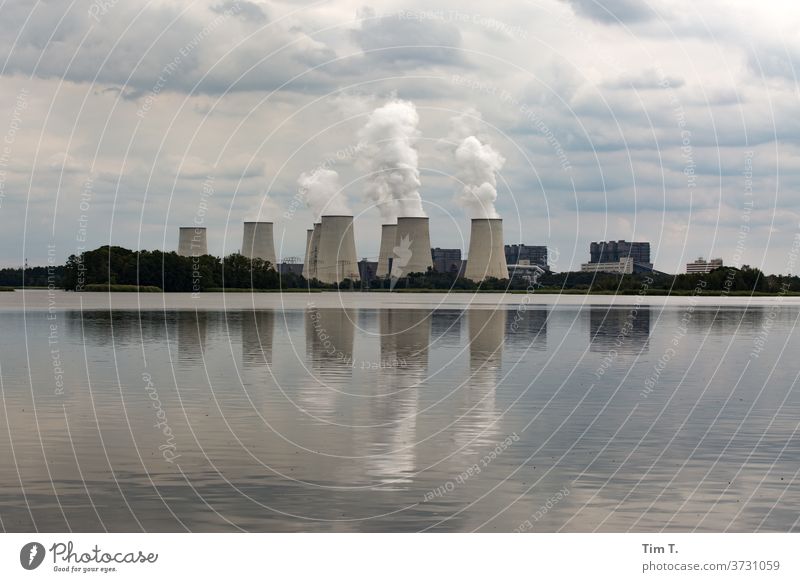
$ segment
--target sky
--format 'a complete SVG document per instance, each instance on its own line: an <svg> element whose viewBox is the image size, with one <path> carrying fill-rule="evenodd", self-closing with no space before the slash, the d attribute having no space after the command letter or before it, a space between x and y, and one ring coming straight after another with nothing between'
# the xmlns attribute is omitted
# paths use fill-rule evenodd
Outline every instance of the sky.
<svg viewBox="0 0 800 582"><path fill-rule="evenodd" d="M468 248L470 209L463 202L463 170L456 161L453 119L470 119L478 141L495 152L496 210L503 219L506 243L547 244L555 271L578 269L594 240L649 240L656 269L679 273L695 257L722 257L726 264L756 266L769 273L797 272L800 249L800 104L795 63L800 55L800 6L793 2L580 0L494 2L209 1L54 1L6 0L0 12L0 266L39 265L106 244L138 249L176 250L179 226L207 226L210 253L223 256L241 248L243 220L273 220L279 257L301 257L314 214L298 191L298 179L321 169L337 172L341 203L354 211L357 254L374 259L378 254L381 214L369 196L370 176L361 141L371 113L395 99L414 104L419 121L410 141L417 154L423 211L430 216L432 246Z"/></svg>

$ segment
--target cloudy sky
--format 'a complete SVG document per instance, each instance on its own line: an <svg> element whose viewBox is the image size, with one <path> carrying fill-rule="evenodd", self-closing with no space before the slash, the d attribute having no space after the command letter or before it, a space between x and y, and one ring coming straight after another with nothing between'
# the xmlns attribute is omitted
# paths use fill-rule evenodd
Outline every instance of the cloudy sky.
<svg viewBox="0 0 800 582"><path fill-rule="evenodd" d="M452 144L452 118L474 110L481 115L474 132L506 160L497 177L497 210L504 220L506 241L549 245L556 271L580 267L591 240L650 240L656 268L673 273L699 254L777 272L797 271L795 238L800 230L800 109L795 64L800 54L800 6L789 1L757 4L726 0L544 0L504 2L381 1L257 2L222 0L128 2L5 0L0 13L0 265L39 264L111 242L129 248L176 249L178 227L200 219L208 228L211 253L232 253L240 248L244 218L274 220L279 256L302 256L312 213L297 197L298 176L321 167L337 171L347 204L355 211L358 254L377 256L381 217L365 195L367 184L358 136L372 111L394 97L415 103L419 117L418 149L424 210L431 216L433 246L467 248L469 210L458 204L461 189Z"/></svg>

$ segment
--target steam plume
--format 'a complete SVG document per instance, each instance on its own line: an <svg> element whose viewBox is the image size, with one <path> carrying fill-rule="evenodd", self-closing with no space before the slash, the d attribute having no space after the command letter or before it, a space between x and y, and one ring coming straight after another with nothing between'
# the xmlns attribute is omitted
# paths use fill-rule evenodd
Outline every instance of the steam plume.
<svg viewBox="0 0 800 582"><path fill-rule="evenodd" d="M418 154L414 146L418 133L419 116L413 103L397 99L393 99L371 113L366 124L359 133L360 147L362 154L362 164L369 177L365 190L366 197L377 205L381 213L383 223L393 223L398 216L425 217L419 190L421 185L418 167Z"/></svg>
<svg viewBox="0 0 800 582"><path fill-rule="evenodd" d="M469 110L466 114L453 118L453 140L457 144L454 155L457 166L457 177L463 184L463 188L456 198L457 202L466 209L472 218L498 218L499 216L495 208L495 203L497 196L497 187L496 175L502 168L506 159L490 145L475 135L474 121L480 121L480 114L474 110Z"/></svg>
<svg viewBox="0 0 800 582"><path fill-rule="evenodd" d="M314 215L314 221L318 222L322 215L348 215L352 214L342 193L337 172L326 168L318 168L310 173L302 173L298 180L299 192Z"/></svg>

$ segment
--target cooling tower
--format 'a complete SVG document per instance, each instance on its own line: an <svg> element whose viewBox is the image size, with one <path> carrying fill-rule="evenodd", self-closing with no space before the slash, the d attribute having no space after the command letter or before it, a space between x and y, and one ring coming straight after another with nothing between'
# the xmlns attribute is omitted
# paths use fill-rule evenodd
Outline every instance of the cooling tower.
<svg viewBox="0 0 800 582"><path fill-rule="evenodd" d="M322 217L317 245L316 278L323 283L337 283L346 278L353 280L360 280L353 229L353 217L345 215L329 215Z"/></svg>
<svg viewBox="0 0 800 582"><path fill-rule="evenodd" d="M179 236L178 255L190 257L196 257L208 254L207 245L207 229L204 227L180 227L179 232Z"/></svg>
<svg viewBox="0 0 800 582"><path fill-rule="evenodd" d="M303 266L302 275L305 279L310 279L309 272L310 274L310 261L312 241L313 229L307 229L307 241L305 253Z"/></svg>
<svg viewBox="0 0 800 582"><path fill-rule="evenodd" d="M428 269L433 267L432 262L429 229L429 219L425 217L399 217L396 229L395 245L392 251L392 269L391 276L396 277L402 277L412 273L426 273Z"/></svg>
<svg viewBox="0 0 800 582"><path fill-rule="evenodd" d="M308 254L308 260L307 279L309 280L317 278L317 269L319 250L319 240L321 228L321 223L314 223L314 225L309 243Z"/></svg>
<svg viewBox="0 0 800 582"><path fill-rule="evenodd" d="M389 275L389 261L393 256L393 248L395 244L397 224L382 224L380 249L378 263L376 271L376 277L382 278Z"/></svg>
<svg viewBox="0 0 800 582"><path fill-rule="evenodd" d="M273 222L244 222L243 239L241 254L250 259L261 259L270 263L273 268L277 269L277 264L276 260L273 236Z"/></svg>
<svg viewBox="0 0 800 582"><path fill-rule="evenodd" d="M479 282L489 277L500 279L507 279L509 275L504 250L502 219L496 218L472 219L469 253L464 277L475 282Z"/></svg>

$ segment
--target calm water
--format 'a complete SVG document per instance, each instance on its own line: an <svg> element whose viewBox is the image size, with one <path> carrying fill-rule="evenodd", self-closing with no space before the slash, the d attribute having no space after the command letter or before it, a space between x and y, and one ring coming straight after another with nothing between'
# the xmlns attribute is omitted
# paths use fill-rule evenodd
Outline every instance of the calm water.
<svg viewBox="0 0 800 582"><path fill-rule="evenodd" d="M747 307L732 300L650 300L638 305L629 297L610 307L608 298L538 297L521 309L522 297L477 296L442 296L317 295L205 296L197 303L184 296L117 297L111 313L105 296L28 292L0 296L0 521L5 531L230 531L455 531L800 530L799 448L800 390L795 389L800 363L799 304L795 301L761 300Z"/></svg>

